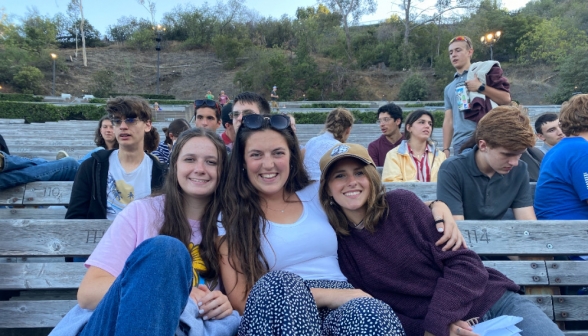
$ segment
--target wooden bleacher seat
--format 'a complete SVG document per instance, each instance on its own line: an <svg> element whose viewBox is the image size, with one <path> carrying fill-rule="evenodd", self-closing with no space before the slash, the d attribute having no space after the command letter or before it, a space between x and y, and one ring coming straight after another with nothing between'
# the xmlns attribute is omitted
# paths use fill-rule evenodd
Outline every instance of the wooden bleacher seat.
<svg viewBox="0 0 588 336"><path fill-rule="evenodd" d="M91 253L110 224L109 220L0 220L0 257L28 258L29 263L0 263L0 290L21 291L19 296L15 296L6 301L0 301L0 329L11 328L45 328L55 326L59 321L76 302L73 297L60 300L60 292L76 290L85 272L83 263L35 262L35 257L52 257L85 256ZM470 248L481 255L543 255L547 256L588 254L588 221L461 221L459 225L469 243ZM484 265L496 268L521 285L547 285L551 286L588 285L588 269L586 262L578 261L487 261ZM588 321L588 296L578 295L527 295L526 298L534 302L554 321ZM569 335L586 335L587 333L570 332ZM34 293L42 293L41 297L36 297Z"/></svg>

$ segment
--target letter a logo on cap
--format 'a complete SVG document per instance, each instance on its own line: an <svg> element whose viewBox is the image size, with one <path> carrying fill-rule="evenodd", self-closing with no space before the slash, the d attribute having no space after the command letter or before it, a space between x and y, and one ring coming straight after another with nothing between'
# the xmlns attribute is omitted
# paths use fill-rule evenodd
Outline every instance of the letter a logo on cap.
<svg viewBox="0 0 588 336"><path fill-rule="evenodd" d="M331 157L341 154L345 153L349 150L349 146L343 145L341 145L334 148L331 153Z"/></svg>

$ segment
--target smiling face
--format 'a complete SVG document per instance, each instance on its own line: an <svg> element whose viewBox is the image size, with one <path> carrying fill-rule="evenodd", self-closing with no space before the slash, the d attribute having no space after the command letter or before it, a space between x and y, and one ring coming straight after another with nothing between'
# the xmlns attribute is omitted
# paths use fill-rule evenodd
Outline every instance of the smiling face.
<svg viewBox="0 0 588 336"><path fill-rule="evenodd" d="M367 203L370 191L370 181L364 171L365 164L354 158L343 158L336 162L330 169L327 179L327 184L328 188L327 192L341 208L348 218L364 218L367 210Z"/></svg>
<svg viewBox="0 0 588 336"><path fill-rule="evenodd" d="M211 196L214 192L218 185L218 153L214 144L208 139L204 137L194 137L186 142L184 146L182 147L178 156L177 167L177 180L180 187L186 196L198 199L205 199Z"/></svg>
<svg viewBox="0 0 588 336"><path fill-rule="evenodd" d="M541 125L542 134L538 133L537 137L547 143L548 145L553 146L560 142L565 136L562 131L559 123L559 119L553 121L547 122Z"/></svg>
<svg viewBox="0 0 588 336"><path fill-rule="evenodd" d="M196 127L205 128L209 129L216 132L216 130L221 126L221 121L216 117L216 113L215 109L208 107L199 107L196 111L195 123Z"/></svg>
<svg viewBox="0 0 588 336"><path fill-rule="evenodd" d="M115 136L113 126L111 121L107 119L105 119L104 121L103 119L100 129L100 134L107 144L110 143L114 143L115 139Z"/></svg>
<svg viewBox="0 0 588 336"><path fill-rule="evenodd" d="M468 48L467 42L463 41L456 41L451 43L449 47L449 54L450 60L455 69L460 72L469 68L473 52L473 48Z"/></svg>
<svg viewBox="0 0 588 336"><path fill-rule="evenodd" d="M270 129L254 132L246 141L244 154L245 168L247 172L248 179L255 189L259 191L261 197L266 198L274 197L281 194L290 174L290 152L286 141L280 133Z"/></svg>
<svg viewBox="0 0 588 336"><path fill-rule="evenodd" d="M406 129L410 134L410 139L420 140L421 141L425 141L430 138L433 127L433 123L429 115L424 114L418 119L411 125L407 124Z"/></svg>

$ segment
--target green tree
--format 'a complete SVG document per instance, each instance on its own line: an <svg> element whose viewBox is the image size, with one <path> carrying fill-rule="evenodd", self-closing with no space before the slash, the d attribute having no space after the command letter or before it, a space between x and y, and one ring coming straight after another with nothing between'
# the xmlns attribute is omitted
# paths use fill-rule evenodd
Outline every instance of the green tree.
<svg viewBox="0 0 588 336"><path fill-rule="evenodd" d="M519 41L519 46L516 51L520 54L519 61L524 64L532 62L551 63L555 63L572 50L578 48L582 48L588 45L588 38L586 33L573 27L565 28L562 19L557 18L545 20L535 26L535 28L524 35Z"/></svg>
<svg viewBox="0 0 588 336"><path fill-rule="evenodd" d="M13 40L15 44L22 48L36 53L41 56L43 49L49 48L54 45L56 41L57 29L56 24L50 19L36 15L34 16L30 16L24 20L23 24L18 28L18 37L13 35Z"/></svg>
<svg viewBox="0 0 588 336"><path fill-rule="evenodd" d="M327 7L341 15L346 39L346 48L348 59L351 61L353 57L353 53L351 41L350 24L359 22L359 19L365 15L371 14L375 12L377 8L377 4L375 0L327 0L325 3Z"/></svg>
<svg viewBox="0 0 588 336"><path fill-rule="evenodd" d="M560 104L569 99L574 92L588 93L588 56L588 47L575 49L564 58L559 67L560 82L559 81L556 93L549 98L553 103Z"/></svg>
<svg viewBox="0 0 588 336"><path fill-rule="evenodd" d="M226 62L223 66L227 69L233 69L237 64L237 59L242 56L245 50L245 45L246 41L242 41L236 38L230 36L220 35L216 35L213 41L213 44L217 57Z"/></svg>
<svg viewBox="0 0 588 336"><path fill-rule="evenodd" d="M37 68L29 66L23 66L13 78L13 83L24 93L41 93L41 83L44 77L43 73Z"/></svg>
<svg viewBox="0 0 588 336"><path fill-rule="evenodd" d="M102 98L107 98L110 92L113 92L115 82L114 77L114 72L107 70L99 70L92 75L92 83L90 89L94 96Z"/></svg>
<svg viewBox="0 0 588 336"><path fill-rule="evenodd" d="M423 77L418 74L413 74L405 80L402 85L399 94L398 100L407 101L415 101L421 99L426 99L428 94L427 89L427 82Z"/></svg>

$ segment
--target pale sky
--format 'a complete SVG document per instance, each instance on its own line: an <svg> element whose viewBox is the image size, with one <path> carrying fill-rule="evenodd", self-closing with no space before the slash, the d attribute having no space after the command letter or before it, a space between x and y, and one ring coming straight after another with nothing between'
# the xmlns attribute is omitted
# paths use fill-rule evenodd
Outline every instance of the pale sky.
<svg viewBox="0 0 588 336"><path fill-rule="evenodd" d="M132 16L150 19L150 15L145 8L138 4L136 0L82 0L86 19L104 35L108 26L114 24L119 17L126 16ZM0 0L0 8L4 8L7 14L11 16L13 22L17 22L30 8L37 8L41 15L52 16L59 12L66 12L69 0ZM244 0L245 6L258 12L261 16L278 18L285 14L293 17L298 7L316 6L317 0L282 1L272 0ZM377 0L378 8L376 13L362 18L362 22L385 19L400 10L397 4L399 0ZM203 0L155 0L156 6L156 20L160 20L164 14L168 12L177 5L189 3L197 7L207 2ZM531 0L506 0L502 2L508 10L514 10L522 7ZM424 0L422 4L423 8L430 2L434 0ZM214 4L217 0L211 0L209 4Z"/></svg>

